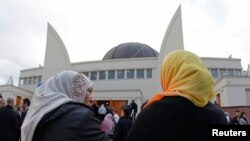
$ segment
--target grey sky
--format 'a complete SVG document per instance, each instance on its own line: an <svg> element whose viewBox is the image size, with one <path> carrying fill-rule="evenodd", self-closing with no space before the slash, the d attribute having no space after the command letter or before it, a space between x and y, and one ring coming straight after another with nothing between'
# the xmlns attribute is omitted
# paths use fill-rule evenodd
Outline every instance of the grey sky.
<svg viewBox="0 0 250 141"><path fill-rule="evenodd" d="M10 75L13 75L16 84L18 79L20 70L39 66L39 64L43 65L46 43L47 22L50 22L62 39L68 51L71 62L76 62L92 60L100 60L109 49L121 43L128 42L139 42L144 43L159 51L164 34L173 15L179 4L182 3L182 12L185 49L196 53L202 57L228 57L231 53L234 58L242 58L242 66L245 70L250 60L250 44L249 40L250 36L250 13L248 0L170 0L157 1L151 0L128 0L124 1L110 0L93 0L89 1L75 0L0 0L0 6L0 85L6 83Z"/></svg>

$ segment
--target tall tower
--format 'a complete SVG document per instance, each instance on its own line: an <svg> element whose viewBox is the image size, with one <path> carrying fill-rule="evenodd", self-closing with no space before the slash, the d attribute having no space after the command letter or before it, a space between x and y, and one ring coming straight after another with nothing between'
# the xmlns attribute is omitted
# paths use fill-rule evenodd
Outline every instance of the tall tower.
<svg viewBox="0 0 250 141"><path fill-rule="evenodd" d="M42 81L46 80L50 77L59 72L65 70L71 70L71 66L69 57L65 46L60 37L52 26L48 23L47 34L47 39L45 57L44 66L43 68Z"/></svg>
<svg viewBox="0 0 250 141"><path fill-rule="evenodd" d="M182 22L181 9L181 5L180 5L173 16L165 34L163 39L159 55L158 60L158 62L156 72L156 81L157 86L156 87L156 91L161 91L160 80L160 73L161 65L163 60L167 54L174 50L184 50L183 37Z"/></svg>

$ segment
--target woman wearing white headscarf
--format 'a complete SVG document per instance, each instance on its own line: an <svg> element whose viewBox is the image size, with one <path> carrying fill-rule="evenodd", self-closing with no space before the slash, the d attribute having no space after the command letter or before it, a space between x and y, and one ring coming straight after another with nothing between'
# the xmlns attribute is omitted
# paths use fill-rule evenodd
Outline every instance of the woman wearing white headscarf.
<svg viewBox="0 0 250 141"><path fill-rule="evenodd" d="M100 130L99 120L95 118L93 113L89 107L92 96L91 96L93 89L93 84L89 78L82 74L76 72L70 71L63 71L50 78L37 88L34 95L28 112L22 125L21 132L21 140L24 141L74 141L82 140L95 141L108 141L110 140L106 134Z"/></svg>

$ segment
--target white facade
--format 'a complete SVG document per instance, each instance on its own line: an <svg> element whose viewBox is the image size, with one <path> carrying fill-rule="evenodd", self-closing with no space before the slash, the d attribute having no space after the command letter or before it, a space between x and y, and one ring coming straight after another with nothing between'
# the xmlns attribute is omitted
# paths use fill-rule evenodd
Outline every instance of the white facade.
<svg viewBox="0 0 250 141"><path fill-rule="evenodd" d="M244 76L226 76L216 82L215 91L216 96L220 99L219 103L221 107L240 106L250 106L250 77Z"/></svg>
<svg viewBox="0 0 250 141"><path fill-rule="evenodd" d="M209 70L216 81L224 76L242 76L242 72L241 59L231 58L217 58L205 57L201 57L202 60Z"/></svg>
<svg viewBox="0 0 250 141"><path fill-rule="evenodd" d="M155 86L161 82L156 80L157 76L157 65L158 57L151 57L149 58L139 58L119 59L109 60L89 61L73 63L71 65L73 71L75 71L87 74L88 77L90 77L94 83L94 98L98 100L127 100L136 99L137 103L141 103L150 98L155 93L161 89L156 90ZM241 66L240 59L228 58L207 58L202 57L204 64L206 64L209 70L217 70L217 75L214 75L215 81L220 80L216 83L215 90L217 95L217 88L222 88L221 81L227 78L231 69L233 71L232 78L238 78L240 83L244 79L250 81L249 77L237 77L241 73L236 73L239 71L241 72ZM42 76L42 72L43 68L37 68L22 70L20 77L21 79L25 78L28 84L19 85L19 87L33 91L36 87L37 83L33 83L35 77ZM224 93L220 95L220 105L224 107L227 106L235 106L233 103L225 104L228 101L233 101L236 99L229 97L225 96L228 92ZM139 70L143 69L144 73L144 78L137 78L137 72L138 68ZM127 78L127 70L134 70L134 78ZM115 74L114 78L110 79L108 77L108 72L113 70ZM124 78L120 79L118 77L118 71L124 71ZM152 70L152 76L149 78L146 77L147 70ZM100 79L100 73L104 71L106 79ZM230 92L237 91L234 86L230 85ZM245 103L243 97L239 98L243 99L235 105L240 105L239 103ZM96 79L92 79L94 73L96 75ZM223 73L220 71L222 70L226 71ZM29 81L31 82L29 85ZM246 93L242 93L243 95ZM215 99L212 100L215 101Z"/></svg>
<svg viewBox="0 0 250 141"><path fill-rule="evenodd" d="M154 88L155 88L156 84L156 71L157 57L152 57L148 58L137 58L123 59L109 60L91 61L75 63L71 64L73 71L84 73L90 78L91 78L94 83L94 88L93 97L98 100L126 100L131 101L129 100L135 99L138 104L141 105L141 103L150 98L152 94L156 92ZM35 68L33 69L22 70L20 76L20 82L19 87L33 91L34 91L38 83L33 83L33 79L36 77L41 76L43 68ZM143 70L144 74L143 78L138 78L136 73ZM118 75L118 71L124 72L124 77L119 79ZM114 78L108 78L109 71L114 73ZM100 73L104 71L106 78L100 78ZM131 78L129 78L128 75L131 71L134 76ZM96 80L93 76L93 74L96 75Z"/></svg>
<svg viewBox="0 0 250 141"><path fill-rule="evenodd" d="M19 103L14 103L18 105L22 104L21 103L21 100L24 98L32 98L33 94L33 92L32 91L28 91L28 90L17 87L13 85L0 85L0 93L3 97L5 100L9 97L12 97L13 98L15 102L19 101ZM19 99L19 100L16 99L20 98Z"/></svg>

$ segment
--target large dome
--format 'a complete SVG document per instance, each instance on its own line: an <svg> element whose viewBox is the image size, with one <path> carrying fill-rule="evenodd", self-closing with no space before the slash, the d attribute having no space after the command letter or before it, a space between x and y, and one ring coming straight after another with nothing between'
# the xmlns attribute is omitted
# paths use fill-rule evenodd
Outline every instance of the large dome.
<svg viewBox="0 0 250 141"><path fill-rule="evenodd" d="M150 57L157 57L159 53L155 50L149 46L145 44L133 42L129 42L131 43L123 43L115 47L114 47L107 52L103 58L103 60L114 59L129 58L133 58Z"/></svg>

